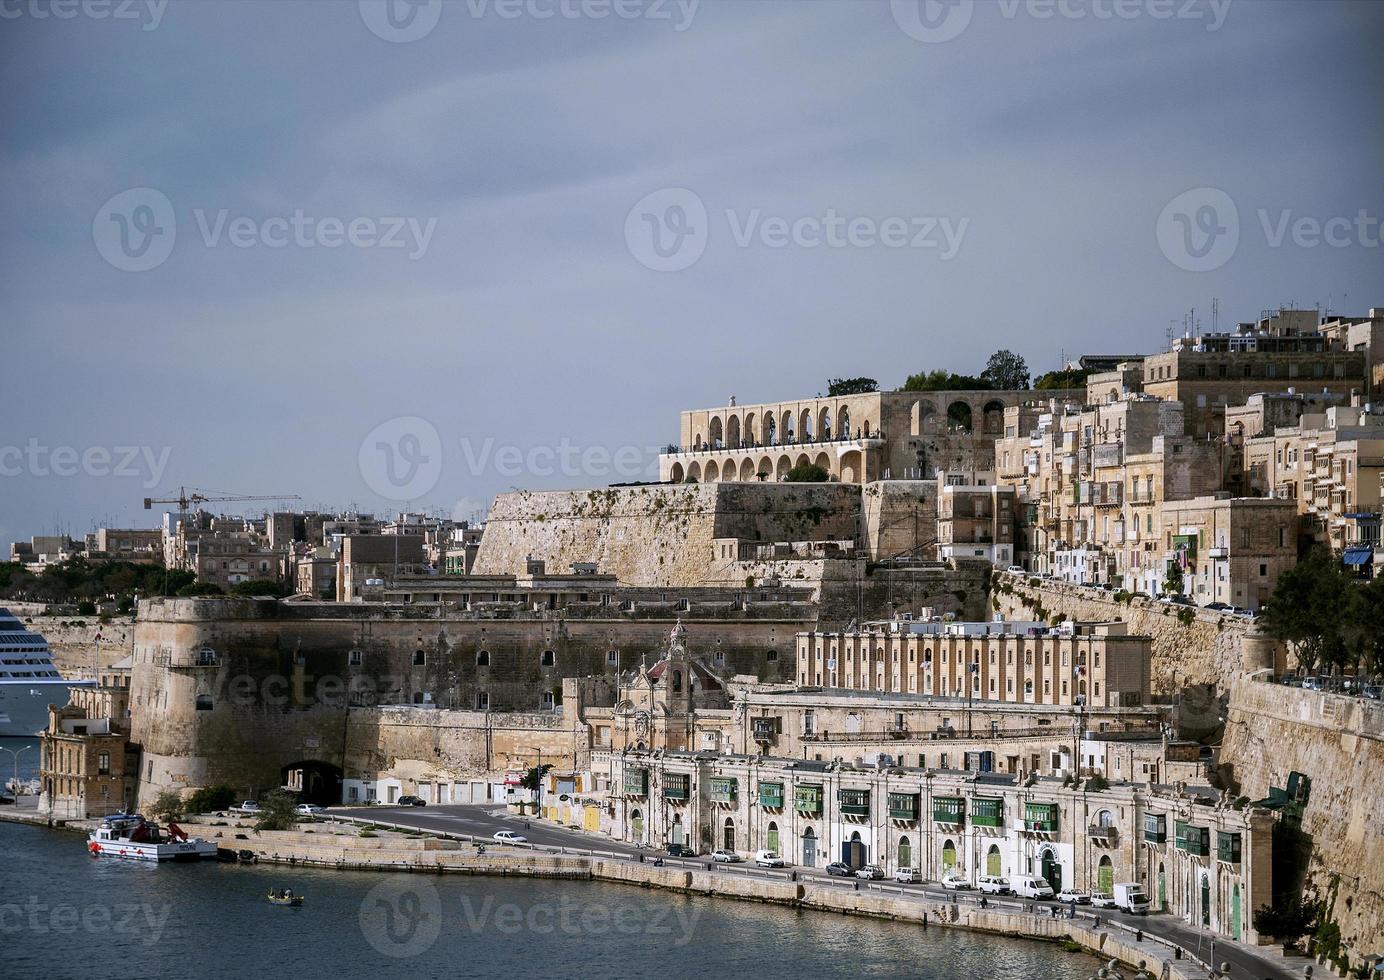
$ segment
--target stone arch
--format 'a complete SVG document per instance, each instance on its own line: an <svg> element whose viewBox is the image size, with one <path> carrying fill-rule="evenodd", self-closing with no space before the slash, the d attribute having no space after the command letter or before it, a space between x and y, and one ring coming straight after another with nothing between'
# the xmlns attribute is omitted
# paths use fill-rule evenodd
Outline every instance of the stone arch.
<svg viewBox="0 0 1384 980"><path fill-rule="evenodd" d="M782 481L786 479L789 472L792 468L792 462L789 456L785 454L780 456L776 465L774 473L777 480Z"/></svg>
<svg viewBox="0 0 1384 980"><path fill-rule="evenodd" d="M689 481L700 481L702 476L700 463L693 461L688 466L686 479Z"/></svg>
<svg viewBox="0 0 1384 980"><path fill-rule="evenodd" d="M763 482L768 482L774 480L775 470L772 458L766 455L760 459L755 475L757 479Z"/></svg>
<svg viewBox="0 0 1384 980"><path fill-rule="evenodd" d="M941 853L942 866L944 870L949 870L957 866L957 851L956 846L953 840L949 838L944 841Z"/></svg>
<svg viewBox="0 0 1384 980"><path fill-rule="evenodd" d="M753 446L757 443L759 434L755 431L755 427L757 420L757 415L753 412L749 412L745 416L742 433L742 441L744 446Z"/></svg>
<svg viewBox="0 0 1384 980"><path fill-rule="evenodd" d="M702 449L704 445L702 436L700 432L695 432L694 436L693 449Z"/></svg>
<svg viewBox="0 0 1384 980"><path fill-rule="evenodd" d="M756 479L756 471L754 462L748 457L741 461L740 467L739 478L741 482L750 482Z"/></svg>
<svg viewBox="0 0 1384 980"><path fill-rule="evenodd" d="M857 450L852 450L842 455L840 461L840 478L843 483L865 482L865 478L862 454Z"/></svg>
<svg viewBox="0 0 1384 980"><path fill-rule="evenodd" d="M801 441L805 443L814 441L814 423L812 409L804 409L801 414L799 431Z"/></svg>
<svg viewBox="0 0 1384 980"><path fill-rule="evenodd" d="M819 427L818 425L819 438L823 441L831 441L833 430L832 426L833 422L833 418L830 406L821 408L819 415Z"/></svg>
<svg viewBox="0 0 1384 980"><path fill-rule="evenodd" d="M704 480L709 483L718 481L720 475L719 466L715 460L708 460L705 466L704 473Z"/></svg>
<svg viewBox="0 0 1384 980"><path fill-rule="evenodd" d="M741 440L741 423L738 415L732 414L726 422L725 439L726 448L734 449L739 448Z"/></svg>
<svg viewBox="0 0 1384 980"><path fill-rule="evenodd" d="M723 427L722 422L719 416L713 416L710 421L708 437L710 449L720 448L723 443Z"/></svg>
<svg viewBox="0 0 1384 980"><path fill-rule="evenodd" d="M795 432L794 417L792 411L784 411L782 416L781 431L781 438L785 444L792 444L795 440Z"/></svg>
<svg viewBox="0 0 1384 980"><path fill-rule="evenodd" d="M477 666L489 666L491 658L490 651L483 649L477 652L475 662Z"/></svg>
<svg viewBox="0 0 1384 980"><path fill-rule="evenodd" d="M685 478L685 472L681 462L674 462L670 470L670 481L676 483L681 483Z"/></svg>
<svg viewBox="0 0 1384 980"><path fill-rule="evenodd" d="M281 767L281 785L293 788L301 802L323 805L339 805L342 801L343 770L331 763L310 759L304 759Z"/></svg>
<svg viewBox="0 0 1384 980"><path fill-rule="evenodd" d="M809 465L811 461L807 455L801 452L797 457L793 467L794 468L801 466L805 466Z"/></svg>
<svg viewBox="0 0 1384 980"><path fill-rule="evenodd" d="M735 459L727 459L721 465L721 479L725 482L732 482L738 480L738 469Z"/></svg>
<svg viewBox="0 0 1384 980"><path fill-rule="evenodd" d="M766 446L773 446L778 444L777 424L773 412L764 413L763 420L763 426L762 443Z"/></svg>
<svg viewBox="0 0 1384 980"><path fill-rule="evenodd" d="M948 427L951 431L968 433L973 431L973 422L971 405L966 401L959 399L949 403L947 410L947 417Z"/></svg>
<svg viewBox="0 0 1384 980"><path fill-rule="evenodd" d="M982 410L982 430L984 434L996 436L1003 434L1005 405L1000 400L991 400L985 404Z"/></svg>
<svg viewBox="0 0 1384 980"><path fill-rule="evenodd" d="M871 437L871 424L868 418L862 422L862 437L867 439Z"/></svg>
<svg viewBox="0 0 1384 980"><path fill-rule="evenodd" d="M829 474L833 471L832 470L830 457L824 452L819 452L814 463Z"/></svg>
<svg viewBox="0 0 1384 980"><path fill-rule="evenodd" d="M723 834L722 845L725 850L733 852L736 850L736 835L734 817L727 816L724 821L723 826Z"/></svg>
<svg viewBox="0 0 1384 980"><path fill-rule="evenodd" d="M851 419L848 406L842 406L838 413L838 419L837 428L842 439L848 439L852 437L851 424Z"/></svg>

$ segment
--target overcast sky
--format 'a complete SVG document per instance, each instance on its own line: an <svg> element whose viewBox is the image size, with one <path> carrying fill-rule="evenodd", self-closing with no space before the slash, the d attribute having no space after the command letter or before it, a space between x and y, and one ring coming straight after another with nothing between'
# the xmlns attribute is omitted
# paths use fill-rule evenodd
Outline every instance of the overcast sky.
<svg viewBox="0 0 1384 980"><path fill-rule="evenodd" d="M466 517L508 487L600 486L638 475L631 455L676 439L679 409L815 396L830 377L868 375L893 388L909 373L936 368L973 373L1001 346L1019 351L1037 373L1085 351L1155 351L1191 308L1206 328L1217 297L1222 327L1288 304L1354 313L1384 304L1382 4L1103 0L1019 3L620 1L292 2L0 1L4 184L0 184L0 305L5 369L0 388L0 542L61 529L77 535L102 523L153 525L139 501L187 485L239 493L300 493L303 506L431 509Z"/></svg>

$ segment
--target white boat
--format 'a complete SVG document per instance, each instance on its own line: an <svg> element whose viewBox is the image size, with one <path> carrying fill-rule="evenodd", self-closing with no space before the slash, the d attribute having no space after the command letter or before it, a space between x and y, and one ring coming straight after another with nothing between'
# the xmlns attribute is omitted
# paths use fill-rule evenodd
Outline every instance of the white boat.
<svg viewBox="0 0 1384 980"><path fill-rule="evenodd" d="M48 724L48 705L66 706L71 687L96 687L96 680L69 680L64 678L54 666L46 639L40 634L31 631L7 609L0 607L0 737L31 737L41 732Z"/></svg>
<svg viewBox="0 0 1384 980"><path fill-rule="evenodd" d="M166 830L136 814L119 814L104 818L100 827L89 835L88 848L93 857L113 857L132 860L160 862L165 861L188 861L217 858L216 842L190 837L174 823L170 823Z"/></svg>

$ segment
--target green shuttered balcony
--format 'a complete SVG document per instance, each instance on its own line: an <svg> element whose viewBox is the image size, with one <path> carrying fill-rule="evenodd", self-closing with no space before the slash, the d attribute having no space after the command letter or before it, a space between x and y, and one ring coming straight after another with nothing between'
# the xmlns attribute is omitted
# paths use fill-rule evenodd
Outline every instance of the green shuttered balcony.
<svg viewBox="0 0 1384 980"><path fill-rule="evenodd" d="M648 772L644 769L627 769L624 774L624 793L628 796L647 796Z"/></svg>
<svg viewBox="0 0 1384 980"><path fill-rule="evenodd" d="M1059 814L1058 805L1054 803L1025 803L1025 825L1028 830L1047 833L1055 833L1058 829L1058 820Z"/></svg>
<svg viewBox="0 0 1384 980"><path fill-rule="evenodd" d="M738 796L737 780L733 778L713 777L710 781L710 790L709 797L712 803L729 804L736 803Z"/></svg>
<svg viewBox="0 0 1384 980"><path fill-rule="evenodd" d="M800 785L795 788L795 801L794 808L797 812L807 815L819 816L822 812L823 791L822 786Z"/></svg>
<svg viewBox="0 0 1384 980"><path fill-rule="evenodd" d="M1004 827L1003 800L996 798L977 798L971 800L971 821L974 826L1000 828Z"/></svg>
<svg viewBox="0 0 1384 980"><path fill-rule="evenodd" d="M1165 815L1158 815L1146 814L1144 820L1144 841L1152 843L1165 843L1167 839Z"/></svg>
<svg viewBox="0 0 1384 980"><path fill-rule="evenodd" d="M916 821L919 813L919 794L894 793L890 792L888 796L888 803L889 815L891 819L907 821Z"/></svg>
<svg viewBox="0 0 1384 980"><path fill-rule="evenodd" d="M1241 863L1242 855L1241 834L1237 832L1217 832L1217 858L1218 862L1237 864Z"/></svg>
<svg viewBox="0 0 1384 980"><path fill-rule="evenodd" d="M778 782L760 782L759 787L759 802L762 807L778 809L784 806L784 793L783 784Z"/></svg>
<svg viewBox="0 0 1384 980"><path fill-rule="evenodd" d="M669 775L665 777L663 796L667 799L677 801L686 801L690 796L689 776L684 775Z"/></svg>
<svg viewBox="0 0 1384 980"><path fill-rule="evenodd" d="M843 815L868 817L870 812L870 790L840 789L838 793L838 803L840 811Z"/></svg>
<svg viewBox="0 0 1384 980"><path fill-rule="evenodd" d="M939 823L953 825L960 825L964 823L965 815L965 802L963 798L957 797L933 797L933 821Z"/></svg>
<svg viewBox="0 0 1384 980"><path fill-rule="evenodd" d="M1209 856L1210 850L1210 828L1200 828L1183 821L1176 821L1176 849L1197 856Z"/></svg>

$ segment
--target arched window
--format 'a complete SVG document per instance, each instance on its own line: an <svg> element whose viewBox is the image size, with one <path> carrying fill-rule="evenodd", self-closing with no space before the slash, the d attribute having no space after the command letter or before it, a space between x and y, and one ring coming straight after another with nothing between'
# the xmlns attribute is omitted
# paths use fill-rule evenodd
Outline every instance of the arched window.
<svg viewBox="0 0 1384 980"><path fill-rule="evenodd" d="M842 407L839 413L838 428L842 440L851 438L851 423L849 411L848 407Z"/></svg>
<svg viewBox="0 0 1384 980"><path fill-rule="evenodd" d="M425 665L425 653L422 649L418 649L414 653L412 662L414 666L421 666Z"/></svg>
<svg viewBox="0 0 1384 980"><path fill-rule="evenodd" d="M768 826L766 836L768 849L775 852L779 852L779 846L780 842L778 825L775 821L771 821Z"/></svg>
<svg viewBox="0 0 1384 980"><path fill-rule="evenodd" d="M1097 879L1098 891L1104 894L1113 894L1114 873L1112 860L1108 855L1103 855L1099 862Z"/></svg>
<svg viewBox="0 0 1384 980"><path fill-rule="evenodd" d="M968 403L958 400L948 406L947 415L949 430L956 432L973 432L971 407Z"/></svg>
<svg viewBox="0 0 1384 980"><path fill-rule="evenodd" d="M675 669L672 673L672 691L679 694L682 690L682 674L680 670Z"/></svg>
<svg viewBox="0 0 1384 980"><path fill-rule="evenodd" d="M476 666L488 666L490 663L490 654L488 650L481 649L476 653Z"/></svg>
<svg viewBox="0 0 1384 980"><path fill-rule="evenodd" d="M990 876L1000 876L1002 873L1002 858L998 845L992 844L987 851L986 860L986 874Z"/></svg>
<svg viewBox="0 0 1384 980"><path fill-rule="evenodd" d="M832 416L830 408L824 408L821 413L820 420L820 438L823 442L832 440Z"/></svg>
<svg viewBox="0 0 1384 980"><path fill-rule="evenodd" d="M950 839L946 839L943 845L942 852L942 865L944 870L949 870L957 866L957 855L955 843Z"/></svg>
<svg viewBox="0 0 1384 980"><path fill-rule="evenodd" d="M723 828L723 848L728 851L735 851L736 847L736 837L733 817L726 817Z"/></svg>
<svg viewBox="0 0 1384 980"><path fill-rule="evenodd" d="M551 650L544 650L541 655L541 666L553 666L555 662L555 653Z"/></svg>
<svg viewBox="0 0 1384 980"><path fill-rule="evenodd" d="M898 846L897 866L901 869L912 867L912 861L911 844L908 836L902 836L899 841Z"/></svg>
<svg viewBox="0 0 1384 980"><path fill-rule="evenodd" d="M644 821L642 811L637 808L631 811L631 825L634 836L637 841L642 841L644 838Z"/></svg>
<svg viewBox="0 0 1384 980"><path fill-rule="evenodd" d="M195 710L201 711L213 709L213 697L209 694L198 694L195 698Z"/></svg>

